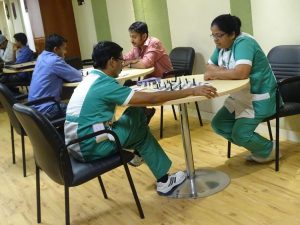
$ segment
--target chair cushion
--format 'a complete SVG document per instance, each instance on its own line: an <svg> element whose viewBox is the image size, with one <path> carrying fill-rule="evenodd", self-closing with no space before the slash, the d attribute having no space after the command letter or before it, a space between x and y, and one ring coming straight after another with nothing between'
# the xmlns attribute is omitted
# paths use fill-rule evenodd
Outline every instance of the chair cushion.
<svg viewBox="0 0 300 225"><path fill-rule="evenodd" d="M122 165L122 160L121 162L120 154L116 153L112 155L101 159L90 162L82 162L78 161L75 159L70 155L70 159L72 167L73 173L73 180L67 185L72 186L76 186L81 184L91 179ZM133 158L134 154L130 152L126 151L122 151L123 156L126 163L130 161Z"/></svg>
<svg viewBox="0 0 300 225"><path fill-rule="evenodd" d="M300 103L294 102L285 102L283 107L281 109L280 107L279 117L284 117L293 115L300 114Z"/></svg>

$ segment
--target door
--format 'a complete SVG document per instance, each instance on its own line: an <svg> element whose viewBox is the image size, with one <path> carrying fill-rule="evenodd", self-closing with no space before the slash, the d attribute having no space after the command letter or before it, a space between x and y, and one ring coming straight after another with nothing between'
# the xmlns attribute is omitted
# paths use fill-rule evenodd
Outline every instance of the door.
<svg viewBox="0 0 300 225"><path fill-rule="evenodd" d="M60 35L67 39L68 43L67 48L67 52L66 57L79 57L81 56L80 52L78 39L73 10L72 3L70 0L39 0L41 15L43 23L44 31L46 37L51 34L55 33Z"/></svg>

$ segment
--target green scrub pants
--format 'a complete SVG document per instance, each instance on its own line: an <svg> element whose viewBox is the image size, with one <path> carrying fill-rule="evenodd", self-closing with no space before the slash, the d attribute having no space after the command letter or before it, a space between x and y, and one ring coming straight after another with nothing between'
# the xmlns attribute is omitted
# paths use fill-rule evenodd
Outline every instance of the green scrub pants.
<svg viewBox="0 0 300 225"><path fill-rule="evenodd" d="M264 119L250 118L241 118L235 119L235 113L230 113L224 105L217 113L213 119L211 124L214 131L225 138L229 141L237 145L245 148L251 152L255 156L261 157L265 158L268 157L273 147L273 142L263 137L255 132L255 130L258 125Z"/></svg>
<svg viewBox="0 0 300 225"><path fill-rule="evenodd" d="M116 133L120 140L122 147L128 149L132 149L138 151L141 156L157 180L167 174L170 168L172 163L160 145L151 133L147 123L143 107L128 107L124 112L120 119L113 123L112 130ZM105 141L100 144L98 150L110 154L115 152L115 143L110 141Z"/></svg>

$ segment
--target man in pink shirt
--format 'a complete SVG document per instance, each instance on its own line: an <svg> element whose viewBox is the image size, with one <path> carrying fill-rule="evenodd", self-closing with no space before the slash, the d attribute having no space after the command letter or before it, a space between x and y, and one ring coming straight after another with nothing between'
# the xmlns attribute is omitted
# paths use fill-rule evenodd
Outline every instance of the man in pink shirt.
<svg viewBox="0 0 300 225"><path fill-rule="evenodd" d="M158 39L154 37L150 37L148 34L148 28L146 23L137 21L132 24L129 28L130 37L133 48L131 51L124 55L124 62L123 66L127 66L131 68L147 68L154 67L153 73L149 74L144 78L155 77L161 77L164 72L172 70L172 65L169 57L165 49L162 44Z"/></svg>

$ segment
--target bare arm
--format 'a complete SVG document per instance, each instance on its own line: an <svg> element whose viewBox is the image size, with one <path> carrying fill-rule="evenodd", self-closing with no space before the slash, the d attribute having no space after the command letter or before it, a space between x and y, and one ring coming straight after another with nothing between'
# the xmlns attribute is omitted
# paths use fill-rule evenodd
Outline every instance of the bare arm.
<svg viewBox="0 0 300 225"><path fill-rule="evenodd" d="M136 92L133 96L129 102L130 105L140 106L143 105L150 105L164 102L190 96L204 96L208 98L212 98L217 96L217 93L215 88L211 86L199 86L199 87L184 89L185 90L171 91L163 91L151 93L141 92Z"/></svg>
<svg viewBox="0 0 300 225"><path fill-rule="evenodd" d="M249 77L251 70L251 66L246 64L239 64L241 65L237 65L234 69L228 69L214 65L207 65L206 69L207 69L204 75L204 80L214 80L218 79L229 80L237 80L246 79Z"/></svg>

